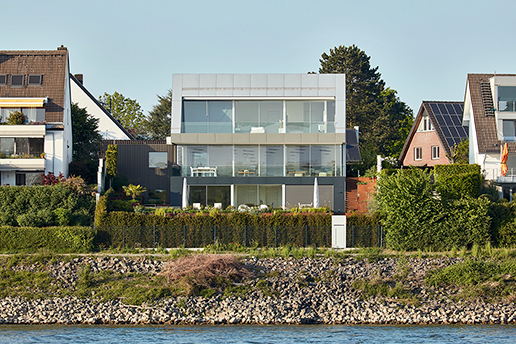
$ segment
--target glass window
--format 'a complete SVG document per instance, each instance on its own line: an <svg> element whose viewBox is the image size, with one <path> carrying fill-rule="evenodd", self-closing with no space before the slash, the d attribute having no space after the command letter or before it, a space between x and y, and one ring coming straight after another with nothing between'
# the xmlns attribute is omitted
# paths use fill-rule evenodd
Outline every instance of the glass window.
<svg viewBox="0 0 516 344"><path fill-rule="evenodd" d="M503 120L503 133L504 137L515 137L515 121L511 120Z"/></svg>
<svg viewBox="0 0 516 344"><path fill-rule="evenodd" d="M0 108L0 112L1 120L2 123L6 123L11 113L16 111L20 111L22 109L18 108Z"/></svg>
<svg viewBox="0 0 516 344"><path fill-rule="evenodd" d="M230 186L207 186L207 205L212 206L219 205L223 209L227 208L230 204Z"/></svg>
<svg viewBox="0 0 516 344"><path fill-rule="evenodd" d="M206 206L207 197L206 186L189 186L189 202L192 206L196 203L198 203L202 206Z"/></svg>
<svg viewBox="0 0 516 344"><path fill-rule="evenodd" d="M287 129L287 133L308 133L310 128L309 115L309 102L299 101L286 101L286 113Z"/></svg>
<svg viewBox="0 0 516 344"><path fill-rule="evenodd" d="M232 101L208 101L208 133L232 133Z"/></svg>
<svg viewBox="0 0 516 344"><path fill-rule="evenodd" d="M414 152L415 160L422 160L422 148L420 147L415 147Z"/></svg>
<svg viewBox="0 0 516 344"><path fill-rule="evenodd" d="M311 176L331 176L335 175L336 159L336 145L312 145L311 148Z"/></svg>
<svg viewBox="0 0 516 344"><path fill-rule="evenodd" d="M11 78L11 86L23 86L24 84L24 75L12 75Z"/></svg>
<svg viewBox="0 0 516 344"><path fill-rule="evenodd" d="M258 146L243 146L235 145L234 148L234 156L235 176L256 176L258 173Z"/></svg>
<svg viewBox="0 0 516 344"><path fill-rule="evenodd" d="M0 74L0 86L4 86L7 85L7 75L2 74L1 76Z"/></svg>
<svg viewBox="0 0 516 344"><path fill-rule="evenodd" d="M286 146L286 170L287 176L305 176L309 175L309 171L310 161L309 155L310 151L309 146Z"/></svg>
<svg viewBox="0 0 516 344"><path fill-rule="evenodd" d="M282 189L281 185L266 186L264 185L258 185L259 200L259 204L264 204L270 206L268 207L277 208L282 205Z"/></svg>
<svg viewBox="0 0 516 344"><path fill-rule="evenodd" d="M45 109L43 108L25 108L21 110L26 117L29 123L34 122L44 122L45 120Z"/></svg>
<svg viewBox="0 0 516 344"><path fill-rule="evenodd" d="M29 75L28 78L28 85L31 86L37 86L42 84L42 75Z"/></svg>
<svg viewBox="0 0 516 344"><path fill-rule="evenodd" d="M207 127L208 119L206 105L206 101L184 101L183 105L182 132L185 133L207 133L208 125Z"/></svg>
<svg viewBox="0 0 516 344"><path fill-rule="evenodd" d="M249 133L253 130L254 131L258 131L259 125L259 101L235 101L235 133Z"/></svg>
<svg viewBox="0 0 516 344"><path fill-rule="evenodd" d="M258 198L258 191L256 185L236 185L235 188L236 206L242 205L244 204L249 206L253 206L257 205L259 201Z"/></svg>
<svg viewBox="0 0 516 344"><path fill-rule="evenodd" d="M0 138L0 152L3 156L4 157L8 157L13 154L14 154L14 138Z"/></svg>
<svg viewBox="0 0 516 344"><path fill-rule="evenodd" d="M516 111L515 102L516 104L516 86L498 86L498 107L499 111L508 112L512 112Z"/></svg>
<svg viewBox="0 0 516 344"><path fill-rule="evenodd" d="M284 176L284 170L283 166L284 164L283 160L284 153L283 155L284 149L282 145L273 145L269 146L260 146L260 176Z"/></svg>
<svg viewBox="0 0 516 344"><path fill-rule="evenodd" d="M15 138L15 154L20 155L29 154L29 139L27 138Z"/></svg>
<svg viewBox="0 0 516 344"><path fill-rule="evenodd" d="M439 146L432 146L432 159L439 159L440 155L439 154Z"/></svg>
<svg viewBox="0 0 516 344"><path fill-rule="evenodd" d="M281 128L283 128L283 101L263 101L259 103L260 107L260 127L263 127L266 133L279 133Z"/></svg>
<svg viewBox="0 0 516 344"><path fill-rule="evenodd" d="M184 161L183 162L183 166L182 170L184 176L193 176L193 169L200 167L208 167L208 157L207 146L197 145L189 145L184 147L186 152L183 157Z"/></svg>
<svg viewBox="0 0 516 344"><path fill-rule="evenodd" d="M36 157L41 156L41 155L44 151L44 139L42 138L29 138L29 154L34 157Z"/></svg>
<svg viewBox="0 0 516 344"><path fill-rule="evenodd" d="M217 176L232 176L232 159L233 147L226 145L222 146L218 145L214 145L212 146L208 146L208 166L212 167L217 169Z"/></svg>
<svg viewBox="0 0 516 344"><path fill-rule="evenodd" d="M149 168L167 168L168 166L168 157L167 152L149 152Z"/></svg>

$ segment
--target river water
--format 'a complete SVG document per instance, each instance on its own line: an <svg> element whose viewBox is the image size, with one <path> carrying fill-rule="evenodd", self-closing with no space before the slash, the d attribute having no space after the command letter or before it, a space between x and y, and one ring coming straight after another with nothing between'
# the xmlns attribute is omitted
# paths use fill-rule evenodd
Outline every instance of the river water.
<svg viewBox="0 0 516 344"><path fill-rule="evenodd" d="M0 330L0 343L125 343L263 343L419 343L516 343L516 325L446 325L424 326L386 326L348 325L298 325L294 326L220 325L180 326L169 325L155 326L114 326L22 325L1 325Z"/></svg>

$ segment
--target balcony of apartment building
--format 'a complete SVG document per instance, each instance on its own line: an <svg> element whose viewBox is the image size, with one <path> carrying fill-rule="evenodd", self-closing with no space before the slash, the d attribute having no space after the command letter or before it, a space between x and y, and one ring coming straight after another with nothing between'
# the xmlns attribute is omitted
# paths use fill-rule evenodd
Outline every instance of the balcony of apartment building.
<svg viewBox="0 0 516 344"><path fill-rule="evenodd" d="M181 169L182 177L331 177L343 175L342 156L343 145L339 144L319 145L258 145L177 145L177 162Z"/></svg>
<svg viewBox="0 0 516 344"><path fill-rule="evenodd" d="M0 170L5 171L9 170L26 171L44 171L45 167L44 150L44 138L12 137L0 137ZM46 126L42 126L44 132Z"/></svg>

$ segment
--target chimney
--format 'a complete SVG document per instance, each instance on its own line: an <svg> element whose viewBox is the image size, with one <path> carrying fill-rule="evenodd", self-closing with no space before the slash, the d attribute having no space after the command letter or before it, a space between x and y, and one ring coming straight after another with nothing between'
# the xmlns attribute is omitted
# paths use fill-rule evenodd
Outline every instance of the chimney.
<svg viewBox="0 0 516 344"><path fill-rule="evenodd" d="M83 84L83 74L74 74L74 77L79 81L82 86Z"/></svg>
<svg viewBox="0 0 516 344"><path fill-rule="evenodd" d="M61 46L56 49L58 50L67 50L67 48L63 45L61 45Z"/></svg>

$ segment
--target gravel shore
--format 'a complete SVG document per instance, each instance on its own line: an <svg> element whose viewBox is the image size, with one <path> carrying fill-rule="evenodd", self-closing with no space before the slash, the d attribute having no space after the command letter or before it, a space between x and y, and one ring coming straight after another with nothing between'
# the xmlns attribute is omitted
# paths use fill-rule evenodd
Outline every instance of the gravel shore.
<svg viewBox="0 0 516 344"><path fill-rule="evenodd" d="M103 302L94 298L82 299L71 297L27 300L19 298L0 298L0 324L222 324L299 324L312 323L335 324L389 324L516 323L516 306L514 302L489 303L477 300L456 300L456 291L430 287L424 284L423 277L428 269L443 267L459 262L461 258L405 258L401 260L390 258L371 263L366 260L322 258L266 258L258 259L250 257L242 261L255 273L255 277L242 282L251 286L250 291L244 295L227 297L217 294L209 298L200 297L183 297L162 299L150 304L140 306L126 305L119 299ZM152 274L162 272L164 261L150 258L112 257L98 256L75 258L67 262L55 262L49 269L52 277L73 289L78 276L78 269L85 264L90 265L93 273L103 270L111 270L117 272L138 272ZM403 285L414 297L410 300L402 300L383 296L363 297L362 292L351 286L356 279L391 281L403 271ZM34 270L37 266L16 266L11 269Z"/></svg>

